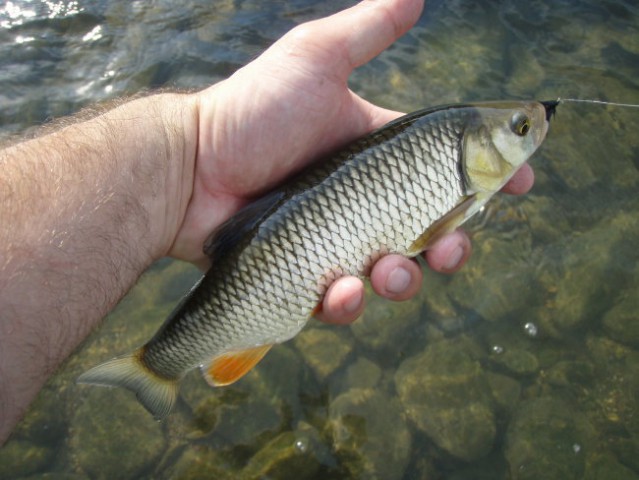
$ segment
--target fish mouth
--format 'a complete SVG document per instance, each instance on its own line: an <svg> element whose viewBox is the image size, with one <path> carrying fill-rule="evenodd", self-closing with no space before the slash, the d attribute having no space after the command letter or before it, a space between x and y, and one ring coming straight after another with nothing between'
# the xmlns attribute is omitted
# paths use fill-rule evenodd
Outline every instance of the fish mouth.
<svg viewBox="0 0 639 480"><path fill-rule="evenodd" d="M548 122L551 120L552 116L556 114L556 107L560 104L559 100L553 100L551 101L541 101L540 103L544 106L546 114L546 119Z"/></svg>

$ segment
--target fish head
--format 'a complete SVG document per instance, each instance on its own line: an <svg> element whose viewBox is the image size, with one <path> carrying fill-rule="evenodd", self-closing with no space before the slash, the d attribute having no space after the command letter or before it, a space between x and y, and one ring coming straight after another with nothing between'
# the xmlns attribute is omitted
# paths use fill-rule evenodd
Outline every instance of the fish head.
<svg viewBox="0 0 639 480"><path fill-rule="evenodd" d="M475 114L464 132L461 162L468 193L481 193L491 194L497 192L531 156L543 142L548 130L550 115L548 106L539 102L494 102L474 105Z"/></svg>

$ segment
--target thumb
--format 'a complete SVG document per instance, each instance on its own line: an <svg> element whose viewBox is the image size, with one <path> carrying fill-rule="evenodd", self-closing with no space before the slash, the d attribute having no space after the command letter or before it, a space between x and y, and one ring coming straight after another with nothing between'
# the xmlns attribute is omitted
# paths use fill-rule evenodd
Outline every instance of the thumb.
<svg viewBox="0 0 639 480"><path fill-rule="evenodd" d="M424 0L365 0L350 8L339 12L331 16L302 24L291 31L280 40L280 46L286 50L288 54L331 65L334 73L346 81L353 69L370 61L410 29L418 19L423 8Z"/></svg>

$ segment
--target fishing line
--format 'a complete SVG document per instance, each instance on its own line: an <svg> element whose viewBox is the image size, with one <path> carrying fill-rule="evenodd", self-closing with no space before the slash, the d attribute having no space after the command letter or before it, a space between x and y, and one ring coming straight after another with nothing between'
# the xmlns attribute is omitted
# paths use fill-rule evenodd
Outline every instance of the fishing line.
<svg viewBox="0 0 639 480"><path fill-rule="evenodd" d="M639 108L639 104L632 104L613 102L598 100L579 99L567 98L558 98L557 101L559 103L569 102L576 103L586 103L604 105L633 108Z"/></svg>

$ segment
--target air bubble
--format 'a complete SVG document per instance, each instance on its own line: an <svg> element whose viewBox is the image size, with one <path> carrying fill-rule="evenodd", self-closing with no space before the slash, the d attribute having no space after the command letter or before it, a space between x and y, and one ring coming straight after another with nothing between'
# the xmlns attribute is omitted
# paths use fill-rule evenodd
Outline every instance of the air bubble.
<svg viewBox="0 0 639 480"><path fill-rule="evenodd" d="M527 335L531 337L536 337L538 333L538 329L537 325L532 322L529 322L524 325L524 330Z"/></svg>
<svg viewBox="0 0 639 480"><path fill-rule="evenodd" d="M299 440L296 440L294 445L296 450L300 453L304 453L308 450L308 445L306 441L302 439L297 439Z"/></svg>

